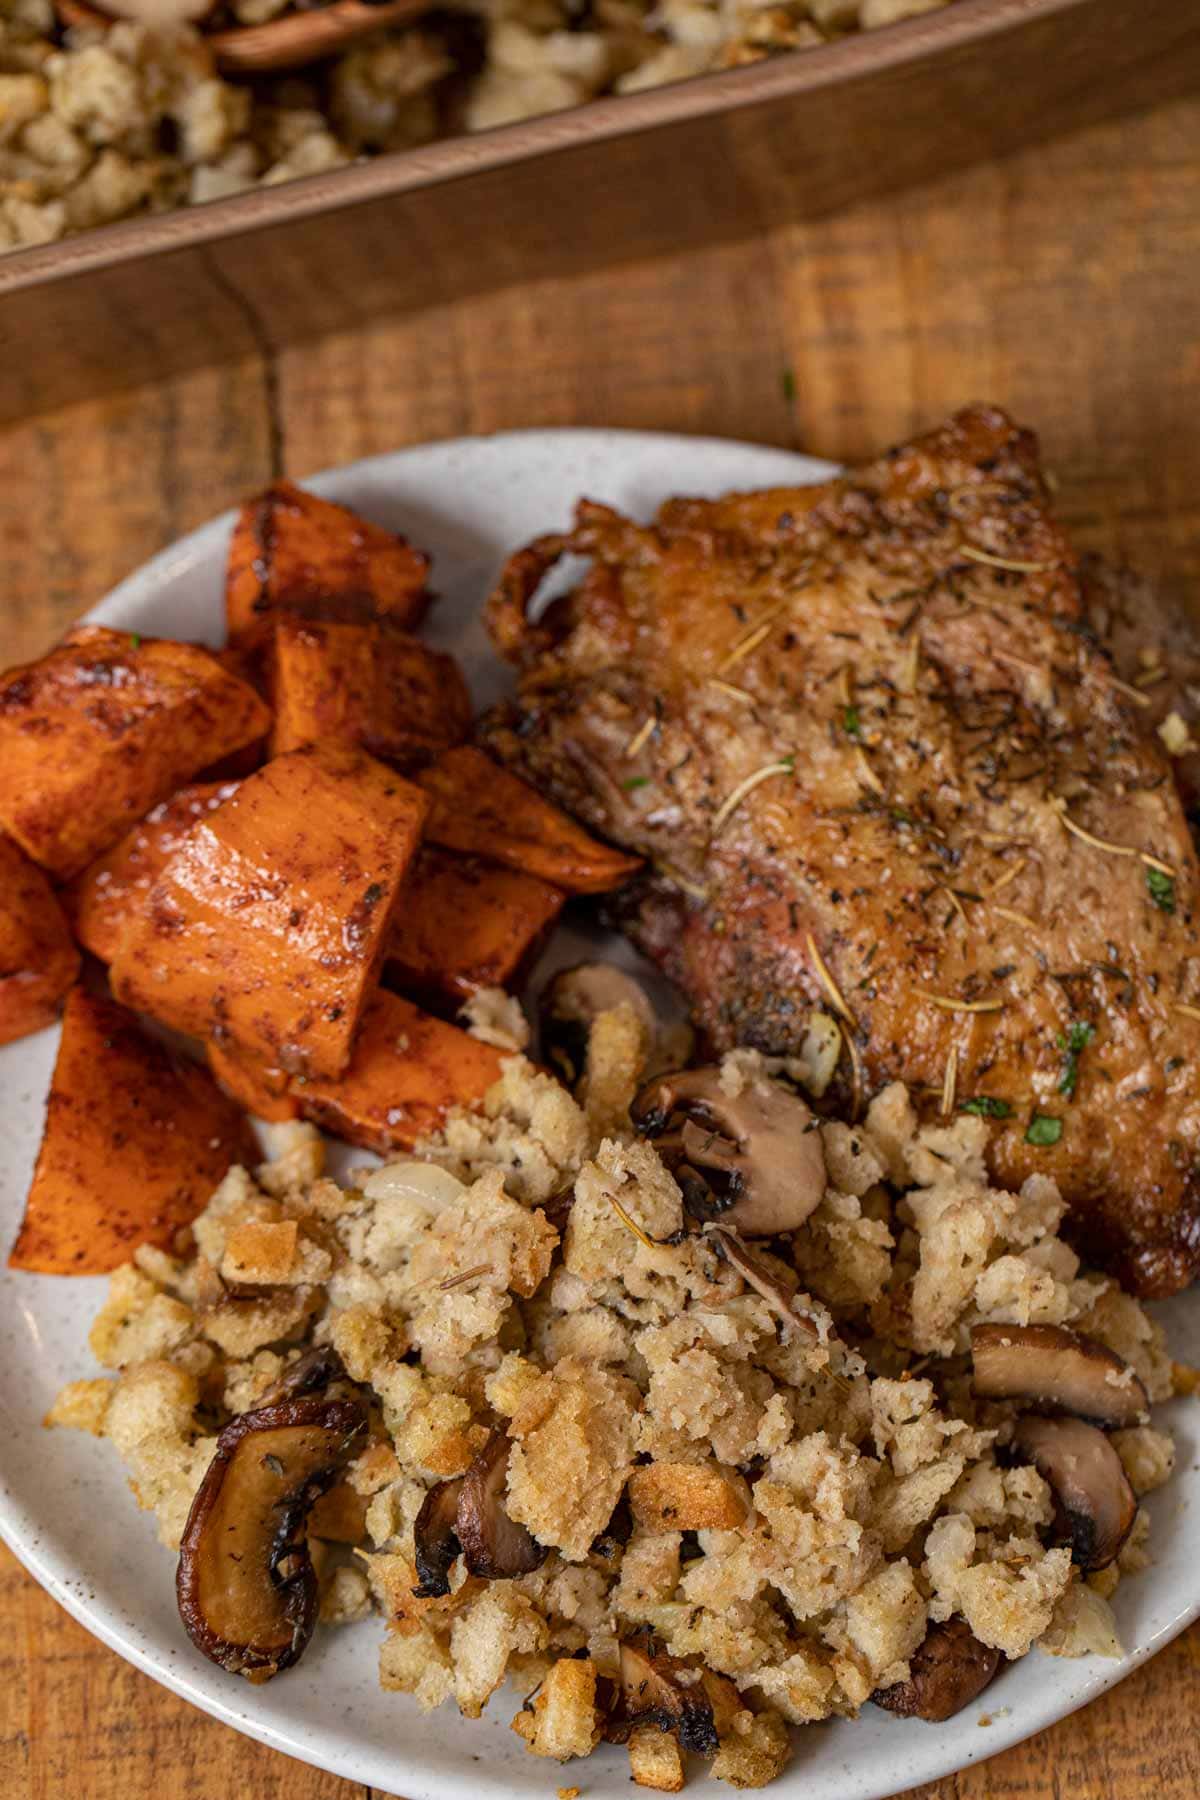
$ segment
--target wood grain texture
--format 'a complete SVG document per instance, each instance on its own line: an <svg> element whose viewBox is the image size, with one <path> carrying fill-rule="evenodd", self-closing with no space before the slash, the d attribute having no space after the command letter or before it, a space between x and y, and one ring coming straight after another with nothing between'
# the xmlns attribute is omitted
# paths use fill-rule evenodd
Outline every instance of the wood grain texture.
<svg viewBox="0 0 1200 1800"><path fill-rule="evenodd" d="M677 247L741 240L800 215L815 218L908 185L1200 87L1200 16L1178 0L963 0L906 21L902 29L848 34L814 54L782 57L538 117L493 132L454 137L287 185L259 187L210 205L137 218L0 259L0 358L10 349L0 390L0 421L209 363L231 345L309 341L332 327L394 318L516 283L594 276L632 258L673 254ZM293 24L279 19L260 29L270 35Z"/></svg>
<svg viewBox="0 0 1200 1800"><path fill-rule="evenodd" d="M293 476L409 442L510 426L608 424L743 436L841 458L868 453L975 397L995 399L1040 430L1065 514L1081 543L1127 555L1183 592L1200 590L1200 99L1180 103L815 223L792 217L769 164L738 171L775 226L728 242L575 277L539 279L327 336L306 346L278 347L265 318L222 350L230 359L161 384L26 420L0 437L1 646L5 662L33 653L148 555L282 469ZM200 1716L92 1642L5 1556L0 1556L0 1794L116 1800L218 1800L251 1792L268 1800L363 1800L362 1789L290 1763ZM1193 1631L1095 1705L1013 1751L919 1791L919 1800L1192 1800L1200 1790L1200 1752L1190 1707L1200 1669L1200 1631Z"/></svg>

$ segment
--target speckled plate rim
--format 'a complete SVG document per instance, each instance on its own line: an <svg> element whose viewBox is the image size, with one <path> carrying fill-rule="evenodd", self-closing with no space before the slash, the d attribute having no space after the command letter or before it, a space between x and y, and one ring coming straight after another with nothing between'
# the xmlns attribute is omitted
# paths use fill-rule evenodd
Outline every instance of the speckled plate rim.
<svg viewBox="0 0 1200 1800"><path fill-rule="evenodd" d="M157 1545L149 1518L133 1510L113 1449L74 1433L42 1432L38 1422L62 1381L94 1372L85 1336L103 1284L6 1273L0 1288L0 1347L11 1375L0 1395L0 1536L48 1592L91 1633L148 1675L216 1718L281 1752L406 1800L475 1800L482 1795L549 1796L564 1779L581 1785L589 1800L615 1800L628 1795L627 1763L614 1749L565 1769L529 1757L507 1727L514 1705L508 1693L476 1724L447 1709L421 1716L411 1699L378 1691L375 1667L376 1623L318 1635L301 1666L272 1685L250 1689L207 1664L183 1638L173 1607L173 1559ZM562 522L583 493L645 517L668 494L822 480L832 465L782 451L717 439L607 430L532 430L442 442L385 454L310 478L312 487L406 533L434 552L434 585L442 596L429 636L463 656L477 699L487 700L502 684L478 624L479 603L506 550ZM868 1706L860 1721L809 1727L799 1735L794 1763L773 1790L784 1800L877 1800L961 1769L1037 1732L1099 1695L1152 1655L1200 1614L1200 1517L1189 1504L1200 1491L1193 1411L1180 1401L1169 1409L1181 1456L1174 1480L1152 1500L1154 1566L1117 1595L1117 1616L1127 1653L1118 1661L1067 1662L1034 1655L1007 1670L979 1704L938 1728L893 1719ZM87 617L104 623L217 641L221 627L221 575L233 513L226 513L166 549L114 589ZM12 1237L36 1147L57 1030L0 1049L0 1222ZM1200 1357L1196 1309L1183 1297L1162 1309L1177 1356Z"/></svg>

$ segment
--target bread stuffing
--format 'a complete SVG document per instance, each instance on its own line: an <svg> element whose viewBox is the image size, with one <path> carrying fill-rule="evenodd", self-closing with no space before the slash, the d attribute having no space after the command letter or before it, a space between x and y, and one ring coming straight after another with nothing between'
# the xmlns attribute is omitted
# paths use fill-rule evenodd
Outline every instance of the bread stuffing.
<svg viewBox="0 0 1200 1800"><path fill-rule="evenodd" d="M1031 1176L1016 1193L990 1186L983 1169L988 1120L969 1114L923 1125L904 1087L884 1089L858 1125L820 1115L774 1063L739 1051L667 1094L656 1139L608 1106L598 1125L572 1092L516 1050L479 1106L460 1109L412 1155L332 1181L311 1123L275 1126L270 1161L225 1175L177 1256L147 1246L117 1272L90 1343L107 1376L72 1382L46 1421L108 1438L179 1567L180 1609L195 1644L229 1669L261 1681L296 1659L313 1629L377 1618L379 1680L403 1705L507 1708L528 1753L565 1764L619 1744L637 1784L675 1792L698 1761L735 1787L763 1787L784 1769L803 1726L876 1705L935 1722L970 1704L1011 1658L1120 1653L1110 1596L1147 1558L1141 1497L1171 1477L1173 1445L1149 1415L1175 1383L1162 1332L1109 1277L1089 1273L1058 1233L1065 1207L1052 1181ZM777 1119L800 1124L805 1206L750 1237L725 1195L685 1164L676 1101L715 1107L743 1158L770 1157ZM583 1049L594 1086L644 1088L650 1037L611 1030L615 1009L592 1016ZM600 1067L606 1041L637 1066ZM247 1554L231 1565L218 1524Z"/></svg>

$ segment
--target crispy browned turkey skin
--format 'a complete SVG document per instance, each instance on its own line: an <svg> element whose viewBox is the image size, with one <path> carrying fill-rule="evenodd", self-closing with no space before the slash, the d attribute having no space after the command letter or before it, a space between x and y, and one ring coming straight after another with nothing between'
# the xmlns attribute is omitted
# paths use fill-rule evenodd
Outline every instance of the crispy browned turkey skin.
<svg viewBox="0 0 1200 1800"><path fill-rule="evenodd" d="M1197 863L1167 760L1088 624L1075 555L1050 513L1034 438L996 410L977 407L859 471L820 487L668 502L650 528L585 502L569 535L543 539L514 557L488 607L494 641L520 671L518 698L484 727L491 749L608 837L648 858L656 872L628 893L625 928L685 990L713 1047L796 1048L807 1011L840 995L864 1088L901 1077L937 1106L984 1102L996 1118L990 1151L994 1177L1012 1187L1033 1173L1053 1175L1070 1199L1080 1247L1148 1296L1186 1286L1200 1264L1200 970L1196 931ZM593 558L582 584L537 624L525 612L543 572L566 549Z"/></svg>

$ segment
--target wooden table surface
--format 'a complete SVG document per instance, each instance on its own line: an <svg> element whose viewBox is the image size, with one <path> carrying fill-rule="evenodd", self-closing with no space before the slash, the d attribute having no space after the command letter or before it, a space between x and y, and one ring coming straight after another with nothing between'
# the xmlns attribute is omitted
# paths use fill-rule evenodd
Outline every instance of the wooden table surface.
<svg viewBox="0 0 1200 1800"><path fill-rule="evenodd" d="M555 280L466 299L447 310L193 372L174 382L29 420L0 440L1 645L6 663L45 647L60 627L153 552L280 470L294 476L406 443L514 426L611 425L734 435L845 458L876 450L974 397L999 401L1040 430L1065 514L1083 544L1128 555L1184 593L1200 591L1200 100L1183 102L837 217L568 283ZM363 1789L291 1762L215 1724L128 1667L75 1625L0 1550L0 1794L92 1800L363 1799ZM1086 1711L993 1760L919 1791L921 1800L1193 1800L1200 1791L1200 1752L1192 1707L1200 1665L1199 1627Z"/></svg>

